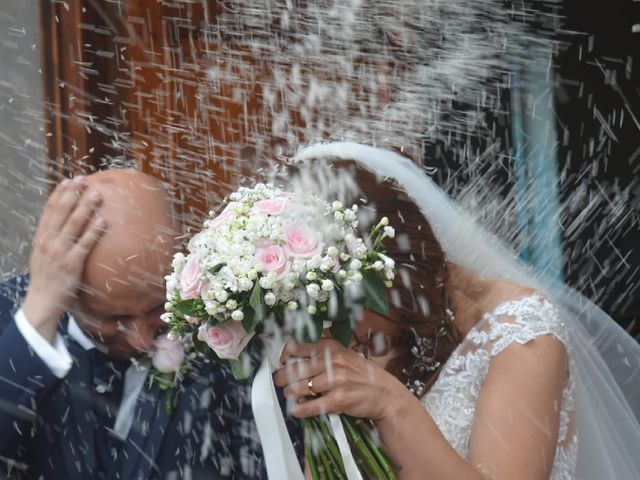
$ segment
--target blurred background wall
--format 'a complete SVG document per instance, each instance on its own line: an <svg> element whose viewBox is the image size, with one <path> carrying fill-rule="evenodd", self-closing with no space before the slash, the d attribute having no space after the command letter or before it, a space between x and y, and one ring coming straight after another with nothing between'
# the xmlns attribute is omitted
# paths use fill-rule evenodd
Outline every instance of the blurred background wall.
<svg viewBox="0 0 640 480"><path fill-rule="evenodd" d="M27 267L31 237L47 191L45 168L43 109L43 90L40 53L40 16L37 2L29 0L1 0L0 5L0 273L21 272Z"/></svg>

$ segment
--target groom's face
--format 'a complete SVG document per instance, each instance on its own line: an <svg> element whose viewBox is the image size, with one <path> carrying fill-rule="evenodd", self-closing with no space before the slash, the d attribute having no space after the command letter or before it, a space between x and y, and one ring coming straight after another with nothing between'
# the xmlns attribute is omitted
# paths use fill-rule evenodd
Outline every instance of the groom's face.
<svg viewBox="0 0 640 480"><path fill-rule="evenodd" d="M152 349L156 337L163 332L166 326L159 317L164 311L165 295L164 286L150 284L143 288L130 283L112 287L110 294L90 297L82 296L74 315L83 331L96 342L107 348L109 356L121 359L127 359L140 356Z"/></svg>
<svg viewBox="0 0 640 480"><path fill-rule="evenodd" d="M107 348L109 356L125 359L139 356L153 348L155 339L166 327L160 316L164 313L165 293L164 276L171 267L175 235L171 214L165 192L152 185L132 183L129 177L120 178L117 172L105 173L94 182L93 187L100 190L104 199L99 211L106 222L106 229L99 242L86 260L81 289L73 312L82 330L96 342Z"/></svg>

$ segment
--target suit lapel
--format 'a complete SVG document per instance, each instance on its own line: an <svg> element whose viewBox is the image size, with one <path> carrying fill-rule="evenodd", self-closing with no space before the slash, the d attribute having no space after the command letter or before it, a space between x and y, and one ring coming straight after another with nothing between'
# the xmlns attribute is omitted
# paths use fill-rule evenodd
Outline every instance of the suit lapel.
<svg viewBox="0 0 640 480"><path fill-rule="evenodd" d="M147 479L151 470L159 470L156 461L170 417L166 412L164 405L164 393L154 384L150 386L148 381L139 395L132 426L123 450L123 469L120 478L131 479Z"/></svg>
<svg viewBox="0 0 640 480"><path fill-rule="evenodd" d="M59 444L68 470L72 478L84 477L94 472L96 464L95 437L95 421L92 406L92 390L90 361L85 351L73 341L68 341L68 349L73 359L73 364L63 386L52 396L53 409L56 414L56 420L60 422L62 439Z"/></svg>

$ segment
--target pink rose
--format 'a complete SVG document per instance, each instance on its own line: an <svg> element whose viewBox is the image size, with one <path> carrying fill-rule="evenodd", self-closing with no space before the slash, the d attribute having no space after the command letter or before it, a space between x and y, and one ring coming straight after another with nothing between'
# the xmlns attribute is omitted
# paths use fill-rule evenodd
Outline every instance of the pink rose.
<svg viewBox="0 0 640 480"><path fill-rule="evenodd" d="M219 226L228 220L232 216L233 210L231 202L225 207L221 213L209 222L209 227L215 228Z"/></svg>
<svg viewBox="0 0 640 480"><path fill-rule="evenodd" d="M182 343L177 340L171 340L165 335L161 335L155 339L155 351L152 357L152 364L157 370L163 373L169 373L177 371L184 361L184 351Z"/></svg>
<svg viewBox="0 0 640 480"><path fill-rule="evenodd" d="M199 294L205 285L205 281L203 279L203 272L198 264L198 259L195 255L190 255L180 277L180 292L183 299L192 299L197 298Z"/></svg>
<svg viewBox="0 0 640 480"><path fill-rule="evenodd" d="M322 245L318 240L314 231L305 223L298 224L291 224L286 227L284 231L285 237L287 243L285 248L288 255L304 258L308 258L320 253L322 249Z"/></svg>
<svg viewBox="0 0 640 480"><path fill-rule="evenodd" d="M285 197L276 197L276 198L264 200L259 201L254 204L251 210L251 213L267 214L275 216L279 215L285 211L288 204L288 199Z"/></svg>
<svg viewBox="0 0 640 480"><path fill-rule="evenodd" d="M198 334L198 339L204 342L222 359L236 360L240 355L254 334L254 332L248 333L243 327L241 322L231 321L221 326L209 326L203 325L199 327Z"/></svg>
<svg viewBox="0 0 640 480"><path fill-rule="evenodd" d="M264 274L265 273L275 272L278 279L282 279L288 271L290 266L284 249L280 246L276 244L271 244L258 247L256 251L255 260L262 265Z"/></svg>

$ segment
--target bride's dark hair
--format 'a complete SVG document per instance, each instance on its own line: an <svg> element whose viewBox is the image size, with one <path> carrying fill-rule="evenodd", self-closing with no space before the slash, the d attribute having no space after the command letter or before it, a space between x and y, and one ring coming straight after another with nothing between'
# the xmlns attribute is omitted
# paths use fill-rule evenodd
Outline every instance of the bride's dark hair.
<svg viewBox="0 0 640 480"><path fill-rule="evenodd" d="M378 178L367 170L356 165L353 170L360 192L363 208L375 208L375 217L379 219L386 216L396 232L395 238L386 238L383 243L387 254L396 262L396 278L390 293L391 307L395 312L386 318L396 326L396 333L392 339L394 348L397 354L387 365L387 370L403 382L423 384L424 388L415 390L419 396L426 393L437 377L440 369L460 342L460 336L451 320L446 292L448 276L447 259L426 218L414 202L396 185L389 179ZM421 354L432 355L432 369L424 368L425 358L415 358ZM419 352L416 339L429 342L428 352Z"/></svg>
<svg viewBox="0 0 640 480"><path fill-rule="evenodd" d="M414 392L419 396L426 393L437 377L440 369L460 342L460 337L447 312L448 304L446 295L447 275L447 262L446 257L428 222L416 204L390 179L380 178L353 161L326 158L321 161L308 163L305 171L311 174L303 188L312 188L325 191L332 199L339 197L348 205L358 202L363 218L369 217L376 222L386 215L396 233L395 238L385 238L384 243L386 254L396 262L396 278L389 295L392 313L387 319L397 327L392 339L394 350L398 354L387 364L387 370L404 383L423 385ZM430 347L420 353L416 341L427 342ZM364 238L369 227L361 222ZM431 359L416 357L422 354L430 355ZM426 360L433 368L424 368Z"/></svg>

